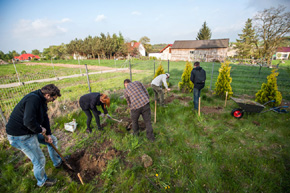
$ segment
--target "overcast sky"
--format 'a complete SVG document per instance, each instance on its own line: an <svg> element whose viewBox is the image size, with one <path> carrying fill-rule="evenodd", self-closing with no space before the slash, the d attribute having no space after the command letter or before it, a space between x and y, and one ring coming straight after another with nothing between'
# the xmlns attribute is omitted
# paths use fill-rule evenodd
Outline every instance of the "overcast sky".
<svg viewBox="0 0 290 193"><path fill-rule="evenodd" d="M252 18L256 13L272 6L276 7L280 4L286 6L290 11L290 0L179 0L81 0L77 1L73 0L0 0L0 50L7 54L10 51L15 50L20 53L23 49L28 53L35 48L42 52L43 48L47 48L51 45L59 45L62 43L68 43L75 38L82 39L88 36L100 36L100 33L111 34L121 32L126 40L138 40L144 36L150 37L150 44L164 43L168 44L172 43L176 40L195 40L198 32L205 20L212 32L212 39L226 38L230 38L230 41L235 41L238 37L238 33L241 33L247 19Z"/></svg>

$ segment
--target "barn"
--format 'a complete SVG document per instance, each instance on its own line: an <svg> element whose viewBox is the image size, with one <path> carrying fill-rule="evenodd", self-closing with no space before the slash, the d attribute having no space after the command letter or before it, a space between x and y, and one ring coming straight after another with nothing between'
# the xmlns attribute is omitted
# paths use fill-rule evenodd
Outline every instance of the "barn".
<svg viewBox="0 0 290 193"><path fill-rule="evenodd" d="M214 61L222 61L226 59L229 43L229 39L214 39L210 40L176 40L172 46L171 51L171 60L176 61L196 61L196 60L209 62Z"/></svg>

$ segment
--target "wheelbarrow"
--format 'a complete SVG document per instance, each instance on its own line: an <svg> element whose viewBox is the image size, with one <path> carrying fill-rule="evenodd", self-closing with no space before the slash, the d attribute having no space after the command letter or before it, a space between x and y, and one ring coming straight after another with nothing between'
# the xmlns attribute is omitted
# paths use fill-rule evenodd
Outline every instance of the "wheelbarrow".
<svg viewBox="0 0 290 193"><path fill-rule="evenodd" d="M272 100L267 102L263 104L261 104L257 102L246 99L242 99L231 97L232 100L236 102L239 106L241 108L234 108L231 113L232 116L238 119L242 118L245 112L254 113L264 113L270 111L272 111L280 113L284 113L288 112L284 109L282 108L288 108L288 106L283 106L275 107L265 110L266 106L265 105L271 102L275 102L275 100Z"/></svg>

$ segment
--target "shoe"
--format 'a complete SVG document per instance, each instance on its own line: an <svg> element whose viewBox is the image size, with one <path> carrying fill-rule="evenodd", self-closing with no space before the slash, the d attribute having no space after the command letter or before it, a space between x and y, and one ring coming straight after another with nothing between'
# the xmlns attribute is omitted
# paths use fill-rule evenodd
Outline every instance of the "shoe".
<svg viewBox="0 0 290 193"><path fill-rule="evenodd" d="M92 129L91 128L87 128L86 131L88 133L92 133Z"/></svg>
<svg viewBox="0 0 290 193"><path fill-rule="evenodd" d="M57 180L58 179L53 179L47 178L46 182L41 186L39 187L45 186L46 187L50 187L56 184Z"/></svg>
<svg viewBox="0 0 290 193"><path fill-rule="evenodd" d="M100 131L101 131L105 130L101 127L98 127L99 132Z"/></svg>

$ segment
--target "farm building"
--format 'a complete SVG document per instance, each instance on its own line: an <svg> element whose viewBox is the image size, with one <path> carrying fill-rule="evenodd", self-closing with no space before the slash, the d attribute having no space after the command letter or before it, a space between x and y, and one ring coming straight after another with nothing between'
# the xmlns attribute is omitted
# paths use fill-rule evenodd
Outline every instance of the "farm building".
<svg viewBox="0 0 290 193"><path fill-rule="evenodd" d="M171 60L176 61L182 60L185 61L199 60L204 61L215 61L219 60L220 61L224 60L227 55L228 48L229 44L229 39L215 39L211 40L178 40L173 43L171 50Z"/></svg>
<svg viewBox="0 0 290 193"><path fill-rule="evenodd" d="M131 43L127 43L128 47L128 50L131 56L135 56L139 54L139 55L144 56L146 55L146 52L144 46L143 47L142 43L138 42L129 42Z"/></svg>
<svg viewBox="0 0 290 193"><path fill-rule="evenodd" d="M23 54L19 56L15 56L14 59L14 60L19 61L28 61L34 58L39 59L41 58L37 55L29 54Z"/></svg>
<svg viewBox="0 0 290 193"><path fill-rule="evenodd" d="M276 58L278 60L288 60L290 53L290 47L279 47L278 49L277 47Z"/></svg>
<svg viewBox="0 0 290 193"><path fill-rule="evenodd" d="M157 59L166 60L171 60L171 48L173 44L168 44L167 46L162 49L159 53L149 53L149 57L156 57Z"/></svg>

